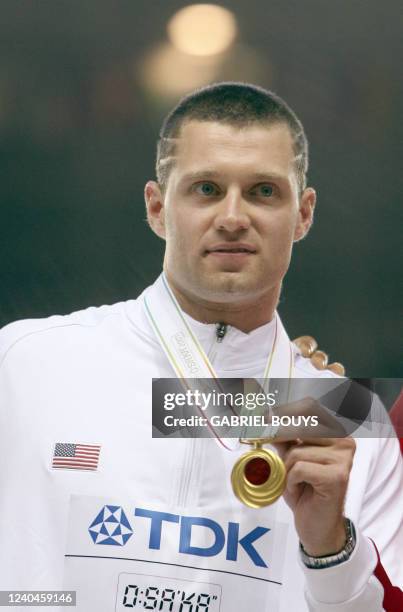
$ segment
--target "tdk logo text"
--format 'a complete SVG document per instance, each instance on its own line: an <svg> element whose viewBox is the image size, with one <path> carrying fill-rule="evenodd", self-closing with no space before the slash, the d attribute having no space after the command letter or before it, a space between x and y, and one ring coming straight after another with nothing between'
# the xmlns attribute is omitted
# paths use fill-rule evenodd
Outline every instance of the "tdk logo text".
<svg viewBox="0 0 403 612"><path fill-rule="evenodd" d="M241 536L239 523L229 522L224 529L218 522L208 518L184 516L141 508L135 508L133 515L142 519L143 526L149 529L148 549L160 550L163 537L164 523L178 524L179 538L178 549L179 553L205 557L213 557L224 551L227 560L237 562L239 547L242 548L256 566L267 568L267 565L254 546L255 542L271 530L267 528L258 526ZM95 544L103 544L124 545L133 534L133 530L122 508L118 506L105 506L90 525L89 532ZM192 531L195 526L200 534L200 528L206 530L209 542L214 542L206 547L195 546L192 542ZM136 520L136 528L140 528L140 522Z"/></svg>

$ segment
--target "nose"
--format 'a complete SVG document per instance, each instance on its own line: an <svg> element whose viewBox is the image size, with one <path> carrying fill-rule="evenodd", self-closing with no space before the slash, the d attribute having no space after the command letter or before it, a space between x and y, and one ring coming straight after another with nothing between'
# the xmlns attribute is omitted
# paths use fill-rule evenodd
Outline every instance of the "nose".
<svg viewBox="0 0 403 612"><path fill-rule="evenodd" d="M250 220L248 212L248 205L242 197L241 193L237 191L230 192L229 190L225 197L219 203L214 222L215 229L230 232L235 232L248 229L250 225Z"/></svg>

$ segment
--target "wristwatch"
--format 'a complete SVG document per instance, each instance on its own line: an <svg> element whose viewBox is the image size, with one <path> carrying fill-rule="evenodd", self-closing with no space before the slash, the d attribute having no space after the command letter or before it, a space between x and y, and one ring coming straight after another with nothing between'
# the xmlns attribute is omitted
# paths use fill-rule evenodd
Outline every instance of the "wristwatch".
<svg viewBox="0 0 403 612"><path fill-rule="evenodd" d="M322 569L335 566L349 559L356 545L356 534L353 522L349 518L344 518L346 533L346 542L342 550L336 553L329 555L316 557L308 555L304 549L300 542L300 555L305 566L311 569Z"/></svg>

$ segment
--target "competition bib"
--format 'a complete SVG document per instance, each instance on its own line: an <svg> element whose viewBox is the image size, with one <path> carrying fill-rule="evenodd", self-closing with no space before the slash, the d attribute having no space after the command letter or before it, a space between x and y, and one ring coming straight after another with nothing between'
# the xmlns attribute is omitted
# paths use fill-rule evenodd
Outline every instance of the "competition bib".
<svg viewBox="0 0 403 612"><path fill-rule="evenodd" d="M77 590L77 611L113 612L154 610L165 612L229 612L248 610L277 612L283 581L284 559L288 526L277 521L265 510L246 513L239 510L230 513L200 508L161 508L137 499L107 499L85 496L72 496L71 502L65 564L64 589Z"/></svg>

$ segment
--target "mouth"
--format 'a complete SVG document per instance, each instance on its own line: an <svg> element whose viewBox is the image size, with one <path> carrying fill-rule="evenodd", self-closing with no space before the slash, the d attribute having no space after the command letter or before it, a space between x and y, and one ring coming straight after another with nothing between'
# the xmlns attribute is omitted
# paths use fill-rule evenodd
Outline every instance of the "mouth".
<svg viewBox="0 0 403 612"><path fill-rule="evenodd" d="M250 255L256 253L256 249L249 245L239 244L221 244L206 250L206 254L217 255Z"/></svg>

